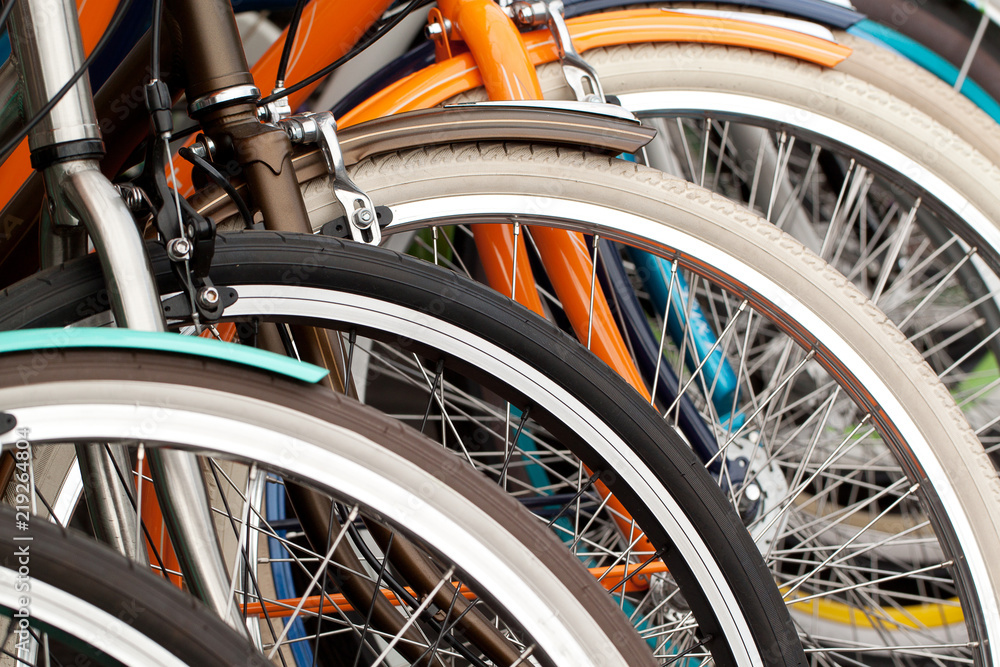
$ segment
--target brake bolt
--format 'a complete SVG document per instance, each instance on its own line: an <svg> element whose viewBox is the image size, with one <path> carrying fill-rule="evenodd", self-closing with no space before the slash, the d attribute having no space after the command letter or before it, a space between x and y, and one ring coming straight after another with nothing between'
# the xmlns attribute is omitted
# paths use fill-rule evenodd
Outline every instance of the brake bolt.
<svg viewBox="0 0 1000 667"><path fill-rule="evenodd" d="M355 211L354 216L355 223L360 229L365 229L371 226L374 221L374 217L371 211L366 208L362 208Z"/></svg>
<svg viewBox="0 0 1000 667"><path fill-rule="evenodd" d="M220 301L220 295L218 290L214 287L206 286L198 290L197 298L200 305L207 308L214 308Z"/></svg>
<svg viewBox="0 0 1000 667"><path fill-rule="evenodd" d="M190 241L185 238L176 238L169 241L166 248L168 256L172 261L178 262L186 260L190 258L192 253L193 247Z"/></svg>

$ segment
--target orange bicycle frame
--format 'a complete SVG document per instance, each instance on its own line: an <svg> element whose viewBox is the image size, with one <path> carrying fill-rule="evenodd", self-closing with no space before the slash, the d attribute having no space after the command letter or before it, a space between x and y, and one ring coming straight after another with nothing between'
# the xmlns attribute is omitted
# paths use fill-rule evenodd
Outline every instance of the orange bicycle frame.
<svg viewBox="0 0 1000 667"><path fill-rule="evenodd" d="M578 51L643 42L692 42L744 47L788 56L825 67L834 67L850 56L851 48L812 36L766 25L713 17L694 16L654 9L614 11L568 19L566 23ZM459 94L484 85L483 77L471 53L462 53L410 75L390 85L341 117L338 122L344 126L396 113L435 106ZM556 47L547 30L541 30L522 35L532 66L557 61Z"/></svg>

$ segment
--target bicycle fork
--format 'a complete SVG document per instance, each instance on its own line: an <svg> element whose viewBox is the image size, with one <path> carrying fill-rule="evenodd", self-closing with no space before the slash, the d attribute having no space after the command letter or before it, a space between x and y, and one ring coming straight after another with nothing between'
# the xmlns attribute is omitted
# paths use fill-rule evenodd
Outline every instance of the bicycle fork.
<svg viewBox="0 0 1000 667"><path fill-rule="evenodd" d="M86 230L101 262L117 326L150 331L167 330L142 237L124 201L109 180L102 175L97 164L104 152L87 77L82 77L28 136L33 167L43 173L49 204L44 214L49 232L44 261L50 264L86 252ZM212 526L209 504L196 458L187 453L150 451L150 466L174 543L186 545L178 554L189 588L239 631L245 628L229 591L229 582ZM71 1L19 0L10 17L12 47L19 70L26 114L29 118L40 111L70 79L84 60L75 4ZM149 562L140 539L136 509L126 488L132 474L126 451L120 446L81 445L77 447L82 469L88 476L87 500L98 535L135 560Z"/></svg>

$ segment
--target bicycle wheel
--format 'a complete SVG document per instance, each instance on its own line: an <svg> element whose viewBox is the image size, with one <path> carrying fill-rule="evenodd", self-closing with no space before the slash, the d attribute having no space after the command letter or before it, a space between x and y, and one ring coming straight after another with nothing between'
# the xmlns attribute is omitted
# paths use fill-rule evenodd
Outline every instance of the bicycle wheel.
<svg viewBox="0 0 1000 667"><path fill-rule="evenodd" d="M691 475L701 465L659 418L628 388L558 331L474 283L385 251L347 246L329 239L258 233L219 238L218 277L240 281L240 302L260 309L245 316L251 332L256 319L335 326L360 337L346 356L360 362L372 358L362 376L371 381L394 380L421 404L410 419L425 426L431 409L441 437L546 519L575 554L609 578L609 588L625 587L617 603L635 617L644 636L664 660L691 650L691 658L713 659L716 664L792 664L803 661L795 635L772 582L735 514L707 474ZM53 272L63 278L39 309L24 310L18 303L45 282L27 281L0 309L20 324L71 321L101 310L101 280L89 258ZM316 315L289 312L289 300L253 299L250 278L265 280L265 291L298 286L318 296ZM495 396L506 397L520 412L505 429L505 404L496 402ZM63 484L61 470L46 474L55 488ZM428 396L449 406L444 414L426 400ZM365 393L372 400L391 393L370 388ZM529 483L541 475L548 479L541 489ZM370 353L360 341L367 338L378 346ZM339 306L323 299L346 298ZM170 285L169 271L159 275ZM155 263L163 270L163 255Z"/></svg>
<svg viewBox="0 0 1000 667"><path fill-rule="evenodd" d="M31 521L27 512L17 513L10 507L0 505L0 520L6 528L0 536L0 642L5 651L0 663L26 665L73 664L142 665L195 665L214 664L265 665L266 661L246 640L190 597L132 564L120 555L45 521Z"/></svg>
<svg viewBox="0 0 1000 667"><path fill-rule="evenodd" d="M999 349L995 332L1000 323L997 230L1000 172L971 147L920 112L854 76L744 49L677 44L642 44L588 52L608 91L662 132L644 153L651 164L720 192L759 211L848 276L903 329L954 393L989 451L999 444L995 418L1000 376L993 371ZM538 71L547 96L569 96L557 67L545 66ZM906 84L908 72L886 57L882 74ZM988 145L991 130L972 126Z"/></svg>
<svg viewBox="0 0 1000 667"><path fill-rule="evenodd" d="M988 490L996 482L981 465L982 448L968 438L925 367L899 368L914 359L898 339L883 341L889 323L860 308L861 296L819 264L801 267L791 240L764 224L733 224L733 206L634 165L560 151L510 146L462 146L454 148L410 152L364 163L354 173L360 184L384 202L391 202L400 228L451 222L456 218L478 221L508 220L515 213L522 221L573 227L668 255L712 285L718 307L711 311L717 319L740 314L737 305L747 297L754 330L759 322L778 349L803 345L823 351L805 362L786 366L789 377L815 377L812 386L820 406L855 416L855 424L877 423L881 441L890 446L896 461L888 465L886 449L873 446L872 437L857 437L865 431L838 419L840 454L850 450L853 473L830 469L817 449L811 457L797 458L771 450L767 460L750 464L759 473L780 460L788 481L810 469L813 477L808 497L843 510L825 525L848 531L835 546L818 546L812 558L831 548L860 559L873 550L873 536L850 530L851 517L878 518L886 495L835 502L844 475L895 474L896 485L887 491L897 509L907 505L909 517L924 517L874 541L939 555L939 561L915 566L879 547L877 554L898 569L892 574L868 562L864 568L846 568L855 584L846 592L829 581L811 581L808 595L788 601L810 610L821 597L848 609L850 623L864 617L875 635L893 628L886 636L860 638L847 645L834 645L818 629L820 618L803 627L815 661L856 660L887 653L885 646L946 661L990 657L984 643L971 639L948 641L930 631L942 627L921 616L915 623L900 622L898 610L918 598L937 614L953 607L952 594L961 596L969 637L982 637L991 627L989 583L972 589L945 573L956 564L985 563L979 540L993 540ZM226 260L228 243L251 243L253 236L231 237L218 250L213 278L219 284L236 286L241 295L234 313L301 320L349 329L372 324L359 314L344 314L346 303L331 296L337 280L346 291L376 289L379 300L405 299L415 281L411 276L380 287L364 288L365 283L378 283L379 277L360 278L371 266L362 260L356 274L346 253L334 262L338 269L323 269L317 258L332 259L330 251L301 253L252 266L251 256L241 254ZM4 309L22 323L60 323L78 318L98 300L96 277L80 288L81 275L60 279L54 291L51 276ZM778 391L767 396L749 386L744 397L757 397L769 416L759 431L774 429L785 414L800 430L797 438L807 444L826 428L783 410L782 405L795 407L796 397ZM799 515L798 523L776 538L757 517L756 537L770 545L806 538L795 532L809 526L786 493L775 503L787 515ZM768 559L779 582L795 580L786 568L804 564L789 545L769 552ZM390 335L427 343L435 338L416 332L402 321L434 319L425 310L389 325ZM903 577L929 585L930 595L909 590L891 593L883 589L885 582ZM452 296L429 286L421 304L434 292L443 319L451 318ZM623 214L617 206L624 192L629 192L630 207L646 215ZM306 187L307 199L319 198L326 185L318 181ZM466 311L456 322L467 331L479 317ZM985 565L971 565L982 583L990 581ZM542 344L537 363L552 363L552 353ZM858 416L856 404L843 408L845 394L866 407ZM980 487L969 485L963 466L969 466ZM724 304L736 285L738 297L727 310ZM667 219L684 230L662 226L652 219ZM273 245L261 243L258 256L274 251ZM753 347L741 342L749 329L734 337L747 352ZM735 367L756 368L751 356L746 363L735 361ZM524 341L501 344L511 349L522 349ZM312 291L295 292L322 284L325 294ZM951 559L957 544L967 556ZM603 398L593 401L606 409L612 402ZM868 581L855 581L862 569L869 575ZM380 277L396 267L381 264ZM776 283L795 287L796 297ZM828 471L830 484L816 482ZM817 364L834 373L824 377ZM930 524L938 536L926 534ZM481 332L490 341L497 334ZM740 353L729 344L726 353ZM803 504L802 487L795 494ZM55 294L44 301L42 292ZM954 622L946 630L955 634Z"/></svg>
<svg viewBox="0 0 1000 667"><path fill-rule="evenodd" d="M378 202L392 206L396 231L459 222L511 221L567 227L638 247L677 264L718 336L730 332L719 344L739 374L739 408L752 426L731 428L766 435L763 451L745 443L753 477L766 477L785 519L749 519L778 583L797 580L789 570L815 570L832 550L843 569L820 567L831 579L815 584L792 610L815 662L823 663L888 657L888 653L950 661L993 658L977 638L990 631L994 595L987 586L965 587L964 578L944 573L955 564L975 561L956 556L955 548L964 538L983 564L977 576L989 578L979 540L993 540L991 503L994 480L981 445L971 441L947 394L930 387L935 378L914 352L890 334L891 324L863 307L863 297L812 259L785 235L739 214L731 204L639 166L564 150L510 145L464 145L408 152L366 160L355 167L354 178ZM699 367L680 384L702 410L722 449L736 442L709 399L716 379ZM318 219L333 212L327 183L321 179L305 184L305 198ZM892 593L883 585L904 580L920 584ZM957 613L955 595L972 605ZM795 520L798 508L789 497L798 497L804 512ZM932 493L915 503L912 494ZM981 481L969 485L970 473Z"/></svg>
<svg viewBox="0 0 1000 667"><path fill-rule="evenodd" d="M482 663L475 635L457 619L459 613L485 618L503 647L492 649L521 661L543 664L653 664L650 651L593 576L515 502L470 469L403 426L326 389L244 367L169 354L114 350L46 350L47 366L25 380L23 370L39 352L14 353L0 358L1 399L18 428L2 436L5 445L21 440L35 446L71 442L133 442L138 435L146 445L179 447L251 463L250 475L279 475L319 490L331 507L344 506L345 519L328 518L338 535L319 545L305 576L313 576L301 600L262 600L232 571L245 617L267 602L276 616L294 608L293 620L309 605L310 616L318 611L329 633L357 632L364 665L407 657L407 664ZM315 587L327 566L338 569L327 577L342 583L352 574L379 591L379 582L393 580L413 587L393 591L401 598L407 590L421 600L396 635L386 634L375 613L366 621L356 596L336 597ZM337 548L362 549L367 543L346 535L362 531L376 539L382 530L390 537L383 551L393 555L372 572L345 570ZM427 555L426 567L438 577L430 591L409 576L395 553L402 543ZM246 501L233 513L244 560L259 537L249 532ZM266 647L273 658L286 634L277 630ZM451 636L449 620L468 636ZM479 600L474 607L458 596ZM370 647L379 657L363 657ZM156 598L143 602L155 607Z"/></svg>
<svg viewBox="0 0 1000 667"><path fill-rule="evenodd" d="M851 48L853 53L832 69L879 89L928 116L981 153L994 165L1000 164L1000 134L994 120L971 100L959 93L933 73L910 61L885 46L873 43L863 36L870 33L867 27L872 22L865 22L849 31L832 30L835 41ZM671 3L666 7L680 11L690 7L699 8L723 9L738 18L743 11L759 15L760 9L750 8L722 7L712 4ZM894 13L901 15L897 7L887 12L883 6L873 14L865 6L857 5L860 10L896 29L908 26L894 21L884 21L885 17ZM925 11L915 6L909 6L910 10L922 15ZM993 80L987 76L983 82Z"/></svg>
<svg viewBox="0 0 1000 667"><path fill-rule="evenodd" d="M872 0L860 0L854 5L872 19L879 21L894 28L927 46L960 69L967 57L982 14L972 7L967 7L959 3L934 3L934 7L924 7L925 3L908 5L898 0L879 2ZM1000 86L997 82L997 74L1000 69L1000 51L997 47L997 26L990 24L979 48L976 52L969 71L969 78L980 83L994 99L1000 99Z"/></svg>

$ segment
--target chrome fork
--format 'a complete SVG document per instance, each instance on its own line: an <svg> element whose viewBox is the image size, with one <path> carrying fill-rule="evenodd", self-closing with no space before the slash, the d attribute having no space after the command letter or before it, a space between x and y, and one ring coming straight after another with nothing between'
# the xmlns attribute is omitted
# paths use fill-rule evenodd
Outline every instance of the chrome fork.
<svg viewBox="0 0 1000 667"><path fill-rule="evenodd" d="M31 132L29 142L33 166L43 173L48 199L46 228L51 232L44 263L62 261L85 248L86 231L100 259L117 326L146 331L167 330L151 268L138 227L116 189L100 171L97 160L104 154L88 79L85 75ZM150 468L156 482L158 497L189 588L233 627L246 632L229 588L229 579L214 532L207 495L196 457L187 453L150 450ZM84 59L75 3L71 0L18 0L8 21L26 118L32 117L69 81ZM133 559L149 563L138 536L139 524L130 497L114 471L118 464L129 461L125 452L98 446L78 447L82 469L91 473L92 485L84 485L98 535ZM125 463L124 478L129 480L131 466Z"/></svg>

